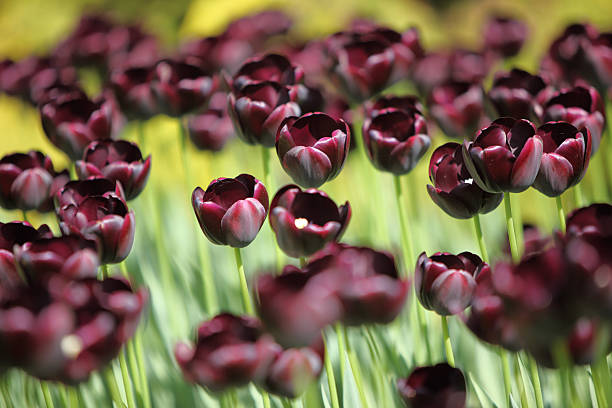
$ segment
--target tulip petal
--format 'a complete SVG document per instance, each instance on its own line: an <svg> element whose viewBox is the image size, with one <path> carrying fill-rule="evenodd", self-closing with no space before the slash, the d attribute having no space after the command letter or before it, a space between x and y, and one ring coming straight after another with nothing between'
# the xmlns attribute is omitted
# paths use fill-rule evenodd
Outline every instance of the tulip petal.
<svg viewBox="0 0 612 408"><path fill-rule="evenodd" d="M539 172L533 185L537 190L550 197L556 197L563 193L569 186L571 178L574 176L573 169L571 163L564 157L554 153L550 153L542 156Z"/></svg>
<svg viewBox="0 0 612 408"><path fill-rule="evenodd" d="M534 136L527 140L515 162L512 170L510 192L518 193L527 189L532 185L538 173L539 168L543 152L543 143L539 136Z"/></svg>
<svg viewBox="0 0 612 408"><path fill-rule="evenodd" d="M282 163L285 170L292 178L296 183L304 187L318 187L326 182L332 170L332 165L330 159L326 154L319 150L311 147L297 146L287 152Z"/></svg>
<svg viewBox="0 0 612 408"><path fill-rule="evenodd" d="M266 211L263 205L257 200L253 198L248 198L236 202L229 208L221 220L221 229L226 241L228 245L237 248L245 247L253 241L257 235L266 217Z"/></svg>

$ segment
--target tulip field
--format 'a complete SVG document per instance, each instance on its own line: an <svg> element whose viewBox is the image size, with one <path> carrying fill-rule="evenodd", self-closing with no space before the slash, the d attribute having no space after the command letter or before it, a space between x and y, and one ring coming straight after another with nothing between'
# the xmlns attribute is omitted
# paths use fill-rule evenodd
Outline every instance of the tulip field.
<svg viewBox="0 0 612 408"><path fill-rule="evenodd" d="M280 2L272 0L144 2L30 0L0 5L0 408L112 407L119 408L211 407L314 408L612 407L612 3L603 0L546 2L413 0Z"/></svg>

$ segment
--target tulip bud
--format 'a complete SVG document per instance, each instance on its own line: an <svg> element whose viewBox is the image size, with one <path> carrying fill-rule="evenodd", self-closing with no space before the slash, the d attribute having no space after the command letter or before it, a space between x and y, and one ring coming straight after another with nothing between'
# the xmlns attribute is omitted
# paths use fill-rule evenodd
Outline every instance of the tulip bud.
<svg viewBox="0 0 612 408"><path fill-rule="evenodd" d="M483 96L483 92L481 86L477 84L467 83L449 83L437 86L432 90L429 98L430 112L436 123L447 136L453 138L462 139L469 135L473 134L480 126L484 119Z"/></svg>
<svg viewBox="0 0 612 408"><path fill-rule="evenodd" d="M490 19L487 23L484 30L484 46L487 51L491 51L505 58L512 57L519 53L524 43L527 36L527 27L522 21L505 17L498 16Z"/></svg>
<svg viewBox="0 0 612 408"><path fill-rule="evenodd" d="M408 378L398 380L397 385L400 395L408 408L430 408L434 407L457 408L465 408L467 399L465 379L462 371L445 363L441 363L433 366L418 367L412 371Z"/></svg>

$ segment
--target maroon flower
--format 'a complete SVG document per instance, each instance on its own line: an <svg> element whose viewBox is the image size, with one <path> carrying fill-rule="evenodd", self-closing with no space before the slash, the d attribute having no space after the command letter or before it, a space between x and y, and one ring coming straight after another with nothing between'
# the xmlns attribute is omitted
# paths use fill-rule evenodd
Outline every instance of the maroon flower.
<svg viewBox="0 0 612 408"><path fill-rule="evenodd" d="M351 136L348 125L341 119L336 120L324 113L309 113L300 117L288 117L280 124L276 137L276 148L278 156L284 169L295 182L305 187L318 187L336 177L342 169L350 146Z"/></svg>
<svg viewBox="0 0 612 408"><path fill-rule="evenodd" d="M538 173L543 150L543 142L532 123L524 119L500 118L493 122L487 127L479 131L474 141L464 141L463 148L464 163L476 183L484 190L488 192L522 192L532 185Z"/></svg>
<svg viewBox="0 0 612 408"><path fill-rule="evenodd" d="M521 49L527 36L527 27L523 21L511 18L498 16L490 19L487 23L484 29L484 45L486 50L507 58L517 55Z"/></svg>
<svg viewBox="0 0 612 408"><path fill-rule="evenodd" d="M537 132L543 143L543 152L537 176L533 184L534 188L546 195L552 197L558 196L581 180L586 172L590 158L591 146L591 137L588 129L584 128L580 131L567 122L548 122L540 127Z"/></svg>
<svg viewBox="0 0 612 408"><path fill-rule="evenodd" d="M436 123L447 136L452 138L463 139L474 133L481 125L484 118L483 97L483 91L480 85L476 84L455 82L437 86L432 89L429 99L430 113Z"/></svg>
<svg viewBox="0 0 612 408"><path fill-rule="evenodd" d="M587 207L579 208L568 215L566 229L568 236L597 236L608 237L612 236L612 205L604 203L593 204Z"/></svg>
<svg viewBox="0 0 612 408"><path fill-rule="evenodd" d="M602 33L598 36L586 47L585 51L587 64L589 69L588 73L592 74L591 82L602 92L608 89L612 86L612 32L605 33Z"/></svg>
<svg viewBox="0 0 612 408"><path fill-rule="evenodd" d="M216 152L221 150L225 145L234 135L234 131L232 122L227 112L227 95L218 91L212 97L207 110L189 118L187 128L189 136L192 142L198 149Z"/></svg>
<svg viewBox="0 0 612 408"><path fill-rule="evenodd" d="M579 129L586 127L589 131L591 135L591 155L595 154L599 147L605 126L606 122L605 111L601 97L595 88L586 85L576 87L558 92L549 99L546 103L543 118L543 122L556 121L563 121L568 122Z"/></svg>
<svg viewBox="0 0 612 408"><path fill-rule="evenodd" d="M252 176L247 174L242 174L234 178L221 178L213 180L205 191L197 186L192 195L192 205L201 228L206 237L213 243L219 245L227 245L237 248L245 247L254 240L265 220L268 210L268 194L263 184Z"/></svg>
<svg viewBox="0 0 612 408"><path fill-rule="evenodd" d="M542 105L552 94L552 88L548 87L544 81L540 76L531 74L525 71L516 68L508 72L497 73L491 88L488 93L488 97L495 109L496 116L503 116L512 117L516 119L524 119L541 118L542 114Z"/></svg>
<svg viewBox="0 0 612 408"><path fill-rule="evenodd" d="M271 37L284 34L293 26L293 20L285 12L278 10L267 10L237 19L230 23L225 31L225 35L233 39L244 41L249 43L258 48L266 42Z"/></svg>
<svg viewBox="0 0 612 408"><path fill-rule="evenodd" d="M58 204L57 215L60 223L60 227L64 234L77 234L97 242L101 263L105 264L121 262L128 256L133 244L135 229L135 217L133 211L129 211L124 199L118 194L113 192L113 185L110 181L103 179L93 179L82 181L74 181L66 184L58 195Z"/></svg>
<svg viewBox="0 0 612 408"><path fill-rule="evenodd" d="M383 95L375 100L374 102L366 102L365 105L366 113L367 117L375 117L382 111L388 108L393 108L408 111L415 109L419 112L424 112L424 108L418 97L413 95L405 95L401 96L391 95Z"/></svg>
<svg viewBox="0 0 612 408"><path fill-rule="evenodd" d="M118 181L121 185L127 200L133 199L141 193L145 186L149 176L151 163L151 157L143 158L139 148L136 144L126 141L121 140L119 141L105 141L95 142L90 145L85 152L82 160L77 161L75 165L77 173L80 179L97 178L105 178L114 183Z"/></svg>
<svg viewBox="0 0 612 408"><path fill-rule="evenodd" d="M274 147L276 134L280 124L287 117L300 115L300 108L295 101L296 95L289 92L288 88L276 83L266 81L244 86L239 92L230 94L228 112L233 123L237 135L248 144L260 144L266 147Z"/></svg>
<svg viewBox="0 0 612 408"><path fill-rule="evenodd" d="M197 337L193 347L183 343L176 343L174 354L183 374L188 381L196 383L213 391L220 391L232 387L245 385L252 381L260 381L264 379L268 370L278 351L278 346L269 335L264 334L260 323L256 318L245 316L237 316L227 313L223 313L201 324L197 332Z"/></svg>
<svg viewBox="0 0 612 408"><path fill-rule="evenodd" d="M362 130L364 144L370 160L376 168L398 175L405 174L411 171L423 156L431 144L430 138L427 133L426 121L423 115L417 110L413 108L407 110L392 108L379 110L375 116L365 118Z"/></svg>
<svg viewBox="0 0 612 408"><path fill-rule="evenodd" d="M460 370L445 363L441 363L434 366L417 367L412 372L408 378L398 380L397 385L399 393L407 407L412 408L464 408L466 405L466 387L464 375Z"/></svg>
<svg viewBox="0 0 612 408"><path fill-rule="evenodd" d="M151 86L151 81L154 75L154 70L150 67L138 67L119 70L113 72L110 79L110 83L116 98L123 112L131 119L140 119L145 120L159 113L158 103L153 94Z"/></svg>
<svg viewBox="0 0 612 408"><path fill-rule="evenodd" d="M225 70L228 72L237 72L244 60L255 53L253 45L240 39L232 38L225 33L218 36L208 37L192 40L181 46L180 55L183 60L188 63L199 67L207 72L215 72Z"/></svg>
<svg viewBox="0 0 612 408"><path fill-rule="evenodd" d="M321 249L329 242L340 239L346 228L351 216L351 208L348 202L339 207L324 192L313 189L301 190L297 185L287 185L279 190L274 197L270 207L270 224L276 235L278 246L291 257L308 257Z"/></svg>
<svg viewBox="0 0 612 408"><path fill-rule="evenodd" d="M267 54L262 56L252 57L246 61L234 76L231 82L232 90L239 91L246 85L262 82L274 82L286 86L294 85L300 82L303 76L303 72L301 68L293 65L285 56L277 54Z"/></svg>
<svg viewBox="0 0 612 408"><path fill-rule="evenodd" d="M437 148L432 155L429 165L429 176L433 185L428 185L427 190L432 200L444 211L451 216L460 219L468 219L477 214L485 214L495 209L501 202L503 198L503 193L489 193L483 190L476 184L465 166L462 151L462 147L459 143L449 142Z"/></svg>
<svg viewBox="0 0 612 408"><path fill-rule="evenodd" d="M7 209L36 210L42 212L48 212L53 210L53 199L55 195L69 180L68 171L56 172L50 158L37 151L31 151L27 153L17 153L5 156L0 161L0 204Z"/></svg>
<svg viewBox="0 0 612 408"><path fill-rule="evenodd" d="M82 16L78 24L69 36L58 45L54 52L55 56L66 63L87 64L95 64L102 65L108 55L108 43L107 38L108 34L114 26L114 22L102 15L86 15Z"/></svg>
<svg viewBox="0 0 612 408"><path fill-rule="evenodd" d="M426 309L434 311L442 316L456 314L466 309L471 304L478 280L481 274L486 276L489 272L489 266L476 255L469 252L463 252L457 255L446 253L436 253L429 257L423 252L417 261L415 273L415 289L417 296L421 303Z"/></svg>
<svg viewBox="0 0 612 408"><path fill-rule="evenodd" d="M113 110L110 102L103 100L98 102L94 102L86 98L72 98L64 101L50 101L40 108L42 120L42 125L46 135L52 143L66 153L71 160L77 160L81 158L86 147L93 141L108 139L112 137L114 132L112 117Z"/></svg>

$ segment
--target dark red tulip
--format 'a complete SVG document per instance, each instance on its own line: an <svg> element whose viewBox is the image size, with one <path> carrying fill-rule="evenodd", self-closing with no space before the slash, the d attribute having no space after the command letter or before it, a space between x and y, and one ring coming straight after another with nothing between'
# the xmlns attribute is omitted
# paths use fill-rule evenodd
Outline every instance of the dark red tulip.
<svg viewBox="0 0 612 408"><path fill-rule="evenodd" d="M541 118L543 110L542 105L553 93L552 89L546 85L544 81L540 76L531 74L525 71L516 68L508 72L497 73L491 88L488 93L488 97L495 109L496 116L503 116L512 117L516 119L524 119Z"/></svg>
<svg viewBox="0 0 612 408"><path fill-rule="evenodd" d="M427 132L427 127L425 118L419 111L413 108L408 110L392 108L379 110L375 116L365 118L362 129L363 141L370 160L376 168L398 175L405 174L411 171L423 156L431 144L430 138Z"/></svg>
<svg viewBox="0 0 612 408"><path fill-rule="evenodd" d="M568 122L579 129L586 127L589 131L591 135L591 155L595 154L599 147L606 123L605 109L601 97L595 88L586 85L572 88L555 93L546 103L544 107L543 118L543 122L556 121L563 121Z"/></svg>
<svg viewBox="0 0 612 408"><path fill-rule="evenodd" d="M29 279L40 279L49 274L58 273L73 279L96 278L99 265L99 260L96 243L76 235L40 239L27 242L15 248L15 257L22 270Z"/></svg>
<svg viewBox="0 0 612 408"><path fill-rule="evenodd" d="M567 122L548 122L538 129L537 134L543 142L543 152L537 176L533 184L534 188L548 196L555 197L560 195L569 188L580 182L586 172L590 158L591 146L591 137L587 128L579 130Z"/></svg>
<svg viewBox="0 0 612 408"><path fill-rule="evenodd" d="M230 72L236 72L247 58L253 55L255 51L253 45L243 40L231 37L224 33L218 36L201 38L185 43L181 48L180 55L183 60L188 63L199 67L207 72L217 72L223 70Z"/></svg>
<svg viewBox="0 0 612 408"><path fill-rule="evenodd" d="M197 338L193 346L182 343L176 343L174 353L178 364L185 378L189 381L216 392L232 387L245 385L252 381L260 381L264 379L268 370L276 355L278 347L270 336L265 334L258 319L247 316L237 316L227 313L223 313L201 324L197 331Z"/></svg>
<svg viewBox="0 0 612 408"><path fill-rule="evenodd" d="M64 101L50 101L40 108L42 120L42 125L46 135L52 143L67 154L71 160L77 160L81 158L86 147L93 141L109 139L113 137L114 128L112 118L112 105L107 101L94 102L86 98L74 98Z"/></svg>
<svg viewBox="0 0 612 408"><path fill-rule="evenodd" d="M213 180L205 191L197 186L192 195L192 205L201 228L207 238L213 243L219 245L227 245L237 248L245 247L255 239L264 222L268 212L268 194L263 184L252 176L247 174L242 174L234 178L221 178Z"/></svg>
<svg viewBox="0 0 612 408"><path fill-rule="evenodd" d="M274 82L286 86L294 85L300 82L303 77L303 72L301 68L293 65L285 56L277 54L267 54L262 56L253 57L247 60L233 77L231 86L236 91L240 91L245 85L261 82Z"/></svg>
<svg viewBox="0 0 612 408"><path fill-rule="evenodd" d="M7 209L36 210L42 212L48 212L53 210L53 199L55 195L69 180L68 171L56 172L49 157L38 151L31 151L27 153L16 153L5 156L0 160L0 204Z"/></svg>
<svg viewBox="0 0 612 408"><path fill-rule="evenodd" d="M368 117L375 117L382 111L388 108L394 108L407 111L414 109L420 112L424 112L424 108L418 97L413 95L405 95L401 96L391 95L383 95L375 100L374 102L366 102L365 106Z"/></svg>
<svg viewBox="0 0 612 408"><path fill-rule="evenodd" d="M506 58L517 55L520 51L526 39L528 30L524 22L511 18L498 16L490 19L485 26L484 31L484 43L485 49Z"/></svg>
<svg viewBox="0 0 612 408"><path fill-rule="evenodd" d="M150 67L137 67L113 72L110 79L111 86L122 111L131 119L136 119L145 120L159 113L158 102L154 96L151 86L151 81L154 75L154 70Z"/></svg>
<svg viewBox="0 0 612 408"><path fill-rule="evenodd" d="M273 36L285 34L293 25L293 19L284 12L279 10L267 10L245 16L235 20L226 27L225 35L233 39L244 41L250 43L258 48L266 41Z"/></svg>
<svg viewBox="0 0 612 408"><path fill-rule="evenodd" d="M585 51L587 64L589 68L589 73L592 73L592 77L591 82L600 89L600 92L603 92L612 86L612 32L605 33L602 33L598 36L586 47Z"/></svg>
<svg viewBox="0 0 612 408"><path fill-rule="evenodd" d="M483 96L483 91L481 86L477 84L463 83L454 82L456 83L448 83L434 87L429 96L430 113L436 123L447 136L452 138L461 139L468 137L474 133L481 125L484 119Z"/></svg>
<svg viewBox="0 0 612 408"><path fill-rule="evenodd" d="M296 95L289 92L288 88L273 82L258 82L260 83L246 85L237 93L230 94L228 112L233 123L237 135L248 144L260 144L266 147L273 147L275 143L277 130L284 119L291 116L299 116L301 111L298 105L295 101Z"/></svg>
<svg viewBox="0 0 612 408"><path fill-rule="evenodd" d="M279 343L286 347L309 347L320 338L322 329L338 320L342 317L343 307L328 279L321 273L323 269L319 267L320 262L311 262L303 270L291 265L285 267L281 275L271 274L261 275L258 279L256 285L258 314L261 318L267 330L271 332ZM324 259L323 263L328 264Z"/></svg>
<svg viewBox="0 0 612 408"><path fill-rule="evenodd" d="M543 151L543 142L532 123L524 119L518 120L511 118L500 118L491 123L491 125L479 131L474 141L464 141L463 148L464 163L476 183L484 190L488 192L522 192L532 185L538 173Z"/></svg>
<svg viewBox="0 0 612 408"><path fill-rule="evenodd" d="M126 141L121 140L119 141L105 141L95 142L90 145L85 152L83 158L75 163L76 171L80 179L97 178L105 178L114 183L118 181L121 185L127 200L133 199L141 193L145 186L149 176L151 163L151 157L143 158L139 148L136 144Z"/></svg>
<svg viewBox="0 0 612 408"><path fill-rule="evenodd" d="M108 34L107 37L109 52L106 62L109 71L137 67L148 66L155 63L159 58L159 45L157 39L153 36L143 31L139 26L135 25L121 26L114 27Z"/></svg>
<svg viewBox="0 0 612 408"><path fill-rule="evenodd" d="M190 139L197 148L201 150L207 150L215 152L222 150L225 145L234 135L234 131L232 121L225 110L208 109L208 110L200 114L195 115L190 118L188 122L188 131Z"/></svg>
<svg viewBox="0 0 612 408"><path fill-rule="evenodd" d="M346 229L351 216L351 208L348 202L339 207L324 192L313 189L301 190L297 185L287 185L278 191L271 202L270 211L270 224L276 235L278 245L288 255L296 258L309 256L320 250L329 242L340 239Z"/></svg>
<svg viewBox="0 0 612 408"><path fill-rule="evenodd" d="M309 113L300 117L288 117L280 124L276 137L276 150L284 170L288 173L295 182L305 187L318 187L326 182L334 179L342 169L350 146L351 136L348 125L341 119L336 120L326 114L318 112L316 113Z"/></svg>
<svg viewBox="0 0 612 408"><path fill-rule="evenodd" d="M465 379L462 371L445 363L441 363L434 366L417 367L412 372L408 378L398 380L397 384L398 390L402 399L408 408L465 408L467 399Z"/></svg>
<svg viewBox="0 0 612 408"><path fill-rule="evenodd" d="M523 243L524 249L522 253L524 257L539 252L540 252L548 248L553 242L554 237L544 234L536 225L528 224L523 224ZM510 260L511 254L511 250L509 240L505 236L504 251Z"/></svg>
<svg viewBox="0 0 612 408"><path fill-rule="evenodd" d="M316 112L321 112L325 111L326 101L321 88L302 84L299 84L294 87L297 89L297 102L300 107L301 112L304 114Z"/></svg>
<svg viewBox="0 0 612 408"><path fill-rule="evenodd" d="M415 289L417 296L421 303L426 309L434 311L442 316L457 314L466 309L471 304L476 287L479 275L490 273L488 264L484 263L478 256L469 252L465 252L455 255L448 253L436 253L429 257L424 252L418 257L415 273Z"/></svg>
<svg viewBox="0 0 612 408"><path fill-rule="evenodd" d="M429 164L429 176L433 185L428 185L427 189L431 198L441 209L454 218L465 219L471 218L477 214L485 214L495 209L501 202L503 198L503 193L489 193L481 189L474 181L464 164L461 144L450 142L437 148L432 155Z"/></svg>
<svg viewBox="0 0 612 408"><path fill-rule="evenodd" d="M128 256L133 244L135 229L135 219L134 212L129 210L123 198L112 191L112 183L104 179L92 179L90 180L69 182L58 194L58 204L57 215L60 223L60 227L64 234L77 234L97 242L100 261L104 264L121 262Z"/></svg>
<svg viewBox="0 0 612 408"><path fill-rule="evenodd" d="M345 325L386 324L394 320L402 310L406 302L410 285L408 281L400 278L394 258L391 254L365 247L355 247L342 244L332 243L317 255L316 259L308 264L307 268L314 271L320 270L319 278L328 288L332 288L342 305L343 309L341 320Z"/></svg>
<svg viewBox="0 0 612 408"><path fill-rule="evenodd" d="M590 235L606 237L612 236L612 205L605 203L597 203L589 206L577 209L570 213L567 218L566 230L568 236L575 236Z"/></svg>
<svg viewBox="0 0 612 408"><path fill-rule="evenodd" d="M144 289L134 290L129 283L121 278L108 278L103 281L88 279L81 281L64 280L57 276L45 287L37 285L23 286L10 297L0 301L0 366L18 367L39 379L74 384L87 380L92 371L100 369L117 356L122 346L133 336L148 296Z"/></svg>

